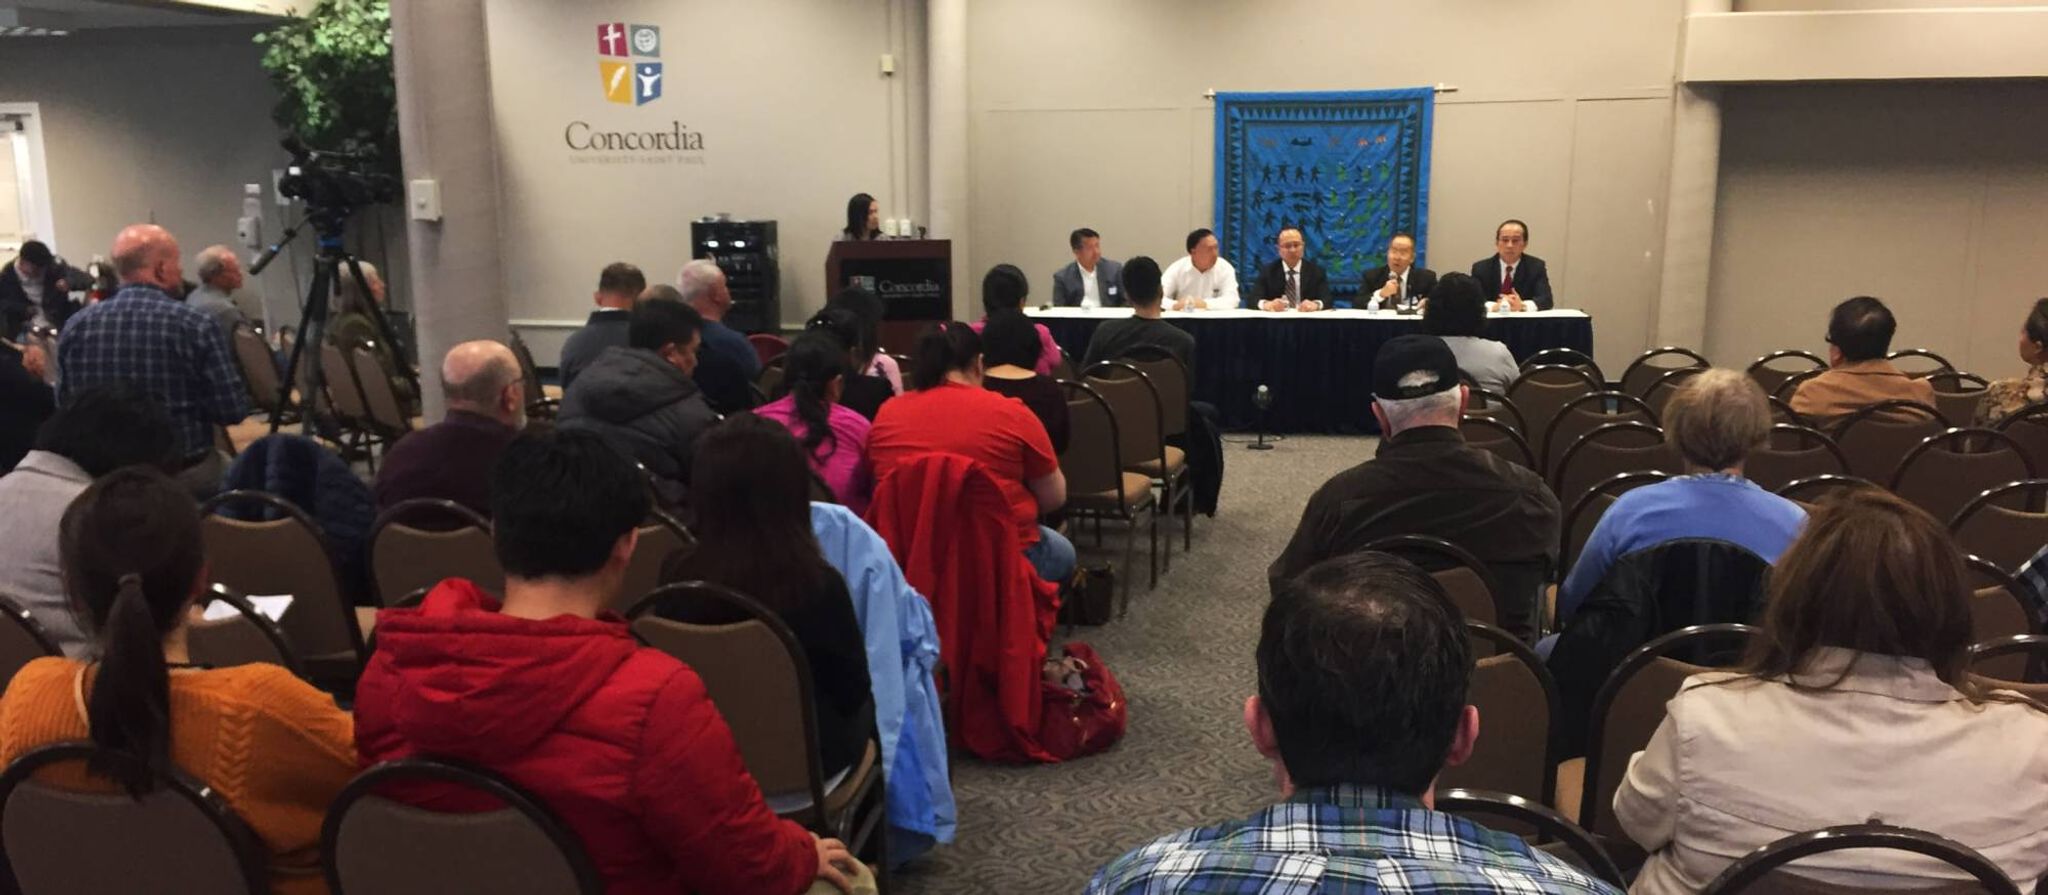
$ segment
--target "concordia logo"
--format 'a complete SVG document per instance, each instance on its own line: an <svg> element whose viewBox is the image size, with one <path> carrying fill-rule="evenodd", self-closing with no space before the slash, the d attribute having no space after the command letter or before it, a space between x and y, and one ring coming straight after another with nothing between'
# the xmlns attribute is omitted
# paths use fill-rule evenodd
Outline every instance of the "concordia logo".
<svg viewBox="0 0 2048 895"><path fill-rule="evenodd" d="M662 97L663 64L658 61L660 54L659 27L648 25L610 22L597 25L600 79L603 95L608 102L624 105L644 105Z"/></svg>

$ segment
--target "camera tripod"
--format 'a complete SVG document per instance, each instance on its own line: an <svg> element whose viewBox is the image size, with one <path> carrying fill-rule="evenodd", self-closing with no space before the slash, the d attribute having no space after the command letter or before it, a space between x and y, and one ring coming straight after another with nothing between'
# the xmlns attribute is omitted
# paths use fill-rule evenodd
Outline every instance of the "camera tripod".
<svg viewBox="0 0 2048 895"><path fill-rule="evenodd" d="M287 361L276 407L271 409L271 431L274 435L294 407L294 391L300 392L296 402L300 420L306 421L309 428L315 423L318 402L313 391L326 387L321 350L331 307L331 297L339 283L345 265L363 305L387 349L396 352L398 343L387 316L371 294L357 258L346 250L344 236L350 209L310 211L301 224L287 229L283 237L249 268L252 275L258 273L298 234L299 227L310 221L316 229L316 254L312 279L302 303L299 332ZM398 366L413 386L413 394L419 395L418 375L401 359ZM303 360L306 374L303 389L299 377ZM309 355L306 349L309 344L317 347ZM352 375L345 369L339 375Z"/></svg>

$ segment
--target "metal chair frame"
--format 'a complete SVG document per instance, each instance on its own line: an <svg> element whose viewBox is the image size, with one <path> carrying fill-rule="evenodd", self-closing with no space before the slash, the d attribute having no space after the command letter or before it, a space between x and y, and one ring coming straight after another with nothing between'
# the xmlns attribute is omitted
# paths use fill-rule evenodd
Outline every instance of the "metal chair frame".
<svg viewBox="0 0 2048 895"><path fill-rule="evenodd" d="M1603 740L1613 702L1629 679L1657 660L1679 649L1703 641L1740 635L1752 638L1761 632L1760 628L1743 624L1714 624L1689 626L1657 637L1628 654L1609 675L1597 693L1592 704L1578 823L1588 831L1594 830L1600 811L1600 774L1606 761L1628 761L1627 755L1607 756Z"/></svg>
<svg viewBox="0 0 2048 895"><path fill-rule="evenodd" d="M1461 432L1467 426L1475 426L1482 429L1487 429L1502 437L1498 439L1485 439L1507 441L1520 453L1523 459L1519 464L1535 472L1537 460L1525 439L1511 426L1493 417L1472 414L1468 413L1461 418ZM1467 442L1473 444L1476 440L1467 436Z"/></svg>
<svg viewBox="0 0 2048 895"><path fill-rule="evenodd" d="M1436 792L1435 810L1455 815L1482 814L1528 825L1537 829L1541 839L1553 839L1562 843L1584 862L1592 875L1620 890L1627 887L1627 878L1591 834L1548 806L1517 795L1464 788L1449 788Z"/></svg>
<svg viewBox="0 0 2048 895"><path fill-rule="evenodd" d="M1625 369L1616 389L1639 398L1647 399L1656 382L1673 370L1707 368L1712 363L1696 351L1679 346L1664 346L1647 350L1635 358ZM1640 392L1632 390L1632 378L1639 370L1652 367L1665 371L1653 377L1650 383L1643 385ZM1650 363L1653 359L1665 356L1678 356L1686 358L1691 362L1681 367L1674 367Z"/></svg>
<svg viewBox="0 0 2048 895"><path fill-rule="evenodd" d="M1622 472L1599 482L1577 499L1564 517L1560 532L1560 561L1556 580L1561 583L1565 580L1583 548L1583 544L1573 545L1573 536L1581 516L1590 510L1596 500L1602 497L1619 497L1616 488L1622 492L1671 478L1671 474L1660 471Z"/></svg>
<svg viewBox="0 0 2048 895"><path fill-rule="evenodd" d="M1149 589L1156 589L1159 577L1158 548L1158 528L1159 506L1155 496L1148 493L1147 499L1138 506L1132 508L1129 495L1124 490L1120 423L1107 399L1086 382L1064 381L1060 385L1068 402L1079 400L1097 404L1107 420L1111 440L1107 449L1113 453L1117 472L1117 511L1113 513L1105 510L1069 506L1065 512L1076 518L1093 518L1096 522L1097 546L1101 545L1101 523L1104 518L1114 518L1127 523L1125 558L1126 573L1122 576L1119 612L1119 618L1127 614L1130 597L1130 575L1128 571L1134 564L1137 527L1141 512L1150 511L1152 561ZM1070 439L1069 452L1078 448L1077 439Z"/></svg>
<svg viewBox="0 0 2048 895"><path fill-rule="evenodd" d="M464 523L455 530L474 527L481 530L488 539L492 533L492 522L474 510L451 500L439 498L413 498L391 505L380 512L370 528L365 548L366 554L365 560L370 572L372 595L379 606L390 607L377 572L376 552L381 536L390 525L401 524L401 519L428 512L442 513Z"/></svg>
<svg viewBox="0 0 2048 895"><path fill-rule="evenodd" d="M1991 895L2020 895L2021 891L1993 862L1966 846L1930 832L1882 824L1840 825L1785 837L1761 847L1731 864L1701 890L1701 895L1729 895L1747 890L1787 864L1822 853L1856 849L1883 849L1909 852L1939 860L1971 875Z"/></svg>

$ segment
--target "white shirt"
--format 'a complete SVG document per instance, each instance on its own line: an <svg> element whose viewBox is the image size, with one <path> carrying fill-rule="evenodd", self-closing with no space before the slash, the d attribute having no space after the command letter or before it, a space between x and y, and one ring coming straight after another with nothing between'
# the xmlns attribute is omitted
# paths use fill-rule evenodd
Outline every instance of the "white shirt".
<svg viewBox="0 0 2048 895"><path fill-rule="evenodd" d="M1162 275L1162 294L1165 308L1169 310L1182 310L1181 299L1198 297L1208 300L1208 308L1238 308L1242 304L1237 275L1230 262L1220 256L1207 272L1196 271L1190 256L1183 256L1171 264Z"/></svg>
<svg viewBox="0 0 2048 895"><path fill-rule="evenodd" d="M1083 295L1078 306L1085 309L1095 309L1101 307L1100 287L1098 281L1099 261L1098 270L1092 270L1082 269L1076 264L1083 286Z"/></svg>
<svg viewBox="0 0 2048 895"><path fill-rule="evenodd" d="M1398 281L1398 289L1395 296L1390 299L1383 299L1378 289L1371 291L1365 310L1379 310L1384 304L1389 307L1398 307L1407 294L1406 280L1413 269L1412 265L1408 270L1399 273L1389 272L1389 281Z"/></svg>

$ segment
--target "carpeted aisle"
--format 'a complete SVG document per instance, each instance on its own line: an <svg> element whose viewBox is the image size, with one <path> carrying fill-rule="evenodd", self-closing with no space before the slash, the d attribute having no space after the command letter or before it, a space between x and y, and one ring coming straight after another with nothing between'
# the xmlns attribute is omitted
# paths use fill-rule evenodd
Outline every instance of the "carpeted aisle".
<svg viewBox="0 0 2048 895"><path fill-rule="evenodd" d="M1295 436L1262 453L1227 444L1226 477L1218 518L1197 517L1193 555L1175 551L1173 568L1155 591L1145 591L1145 545L1141 538L1130 615L1098 629L1077 628L1074 638L1094 644L1121 679L1130 701L1130 727L1125 739L1110 752L1059 766L996 766L956 754L952 770L960 817L958 839L894 876L892 890L909 895L954 895L958 893L1079 893L1098 866L1143 841L1177 829L1245 815L1274 796L1269 770L1242 732L1241 709L1254 684L1253 654L1267 593L1265 569L1286 543L1310 494L1328 477L1371 456L1374 439ZM1107 534L1103 554L1121 559L1121 541ZM1099 558L1086 537L1081 542L1084 563Z"/></svg>

